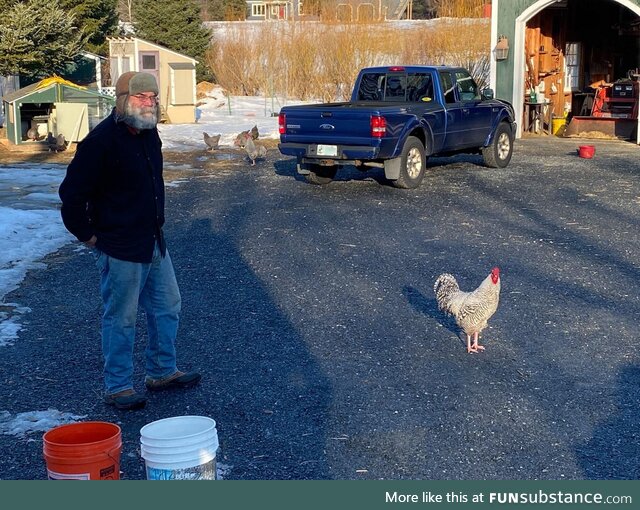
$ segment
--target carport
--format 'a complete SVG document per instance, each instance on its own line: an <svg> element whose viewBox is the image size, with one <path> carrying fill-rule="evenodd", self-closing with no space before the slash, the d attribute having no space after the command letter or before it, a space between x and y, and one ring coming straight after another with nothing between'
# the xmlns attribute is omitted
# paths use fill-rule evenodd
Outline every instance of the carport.
<svg viewBox="0 0 640 510"><path fill-rule="evenodd" d="M76 142L83 139L91 128L109 113L115 102L113 97L83 87L58 77L51 77L18 90L3 97L3 104L8 140L14 144L32 143L45 138L50 131L54 136L62 133L68 141ZM30 129L34 130L35 138L27 136Z"/></svg>
<svg viewBox="0 0 640 510"><path fill-rule="evenodd" d="M492 47L494 51L491 61L491 82L497 96L512 102L518 119L518 137L523 135L524 113L533 104L543 103L537 109L544 114L541 121L549 127L553 119L583 119L591 121L586 126L640 144L638 101L640 83L640 0L524 0L520 1L494 0L492 12ZM603 103L597 111L593 107L594 98L598 99L598 93L602 93ZM505 47L508 53L496 51Z"/></svg>

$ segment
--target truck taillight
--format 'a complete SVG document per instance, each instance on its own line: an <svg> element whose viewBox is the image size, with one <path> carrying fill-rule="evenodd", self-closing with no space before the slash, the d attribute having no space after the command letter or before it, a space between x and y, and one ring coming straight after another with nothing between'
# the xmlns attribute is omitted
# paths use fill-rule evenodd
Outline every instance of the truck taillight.
<svg viewBox="0 0 640 510"><path fill-rule="evenodd" d="M279 133L280 134L286 134L286 114L282 113L280 113L278 117Z"/></svg>
<svg viewBox="0 0 640 510"><path fill-rule="evenodd" d="M382 116L372 116L370 124L371 124L371 136L374 137L381 138L385 136L386 132L386 119Z"/></svg>

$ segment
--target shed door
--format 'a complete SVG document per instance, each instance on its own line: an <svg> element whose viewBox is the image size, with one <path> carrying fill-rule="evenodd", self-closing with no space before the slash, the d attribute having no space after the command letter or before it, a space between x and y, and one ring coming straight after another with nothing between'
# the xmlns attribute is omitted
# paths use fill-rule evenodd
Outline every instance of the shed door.
<svg viewBox="0 0 640 510"><path fill-rule="evenodd" d="M158 96L162 96L161 92L162 92L160 84L159 75L159 51L139 51L139 70L150 74L154 75L158 84L160 94Z"/></svg>
<svg viewBox="0 0 640 510"><path fill-rule="evenodd" d="M67 141L72 142L77 142L82 140L89 132L88 112L88 105L83 103L54 103L56 112L54 134L57 135L62 133Z"/></svg>

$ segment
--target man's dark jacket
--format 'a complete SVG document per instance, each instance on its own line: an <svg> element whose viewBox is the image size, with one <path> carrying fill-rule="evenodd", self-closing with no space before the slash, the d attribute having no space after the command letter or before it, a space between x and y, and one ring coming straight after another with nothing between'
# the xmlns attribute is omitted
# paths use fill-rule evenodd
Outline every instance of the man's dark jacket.
<svg viewBox="0 0 640 510"><path fill-rule="evenodd" d="M156 129L143 130L136 134L124 122L116 122L115 109L112 114L96 126L78 146L76 153L59 188L59 194L62 201L62 218L66 228L82 242L88 241L94 234L97 238L96 247L108 255L122 260L147 263L151 262L155 241L159 243L163 256L165 250L162 228L164 221L164 184L162 174L163 163L160 138Z"/></svg>

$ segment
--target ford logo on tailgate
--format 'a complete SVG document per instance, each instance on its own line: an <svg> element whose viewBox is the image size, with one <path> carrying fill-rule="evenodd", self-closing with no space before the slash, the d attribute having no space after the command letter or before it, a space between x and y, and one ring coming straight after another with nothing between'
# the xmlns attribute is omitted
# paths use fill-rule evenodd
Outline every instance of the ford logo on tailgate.
<svg viewBox="0 0 640 510"><path fill-rule="evenodd" d="M326 130L332 130L336 127L330 124L322 124L318 127L321 129Z"/></svg>

